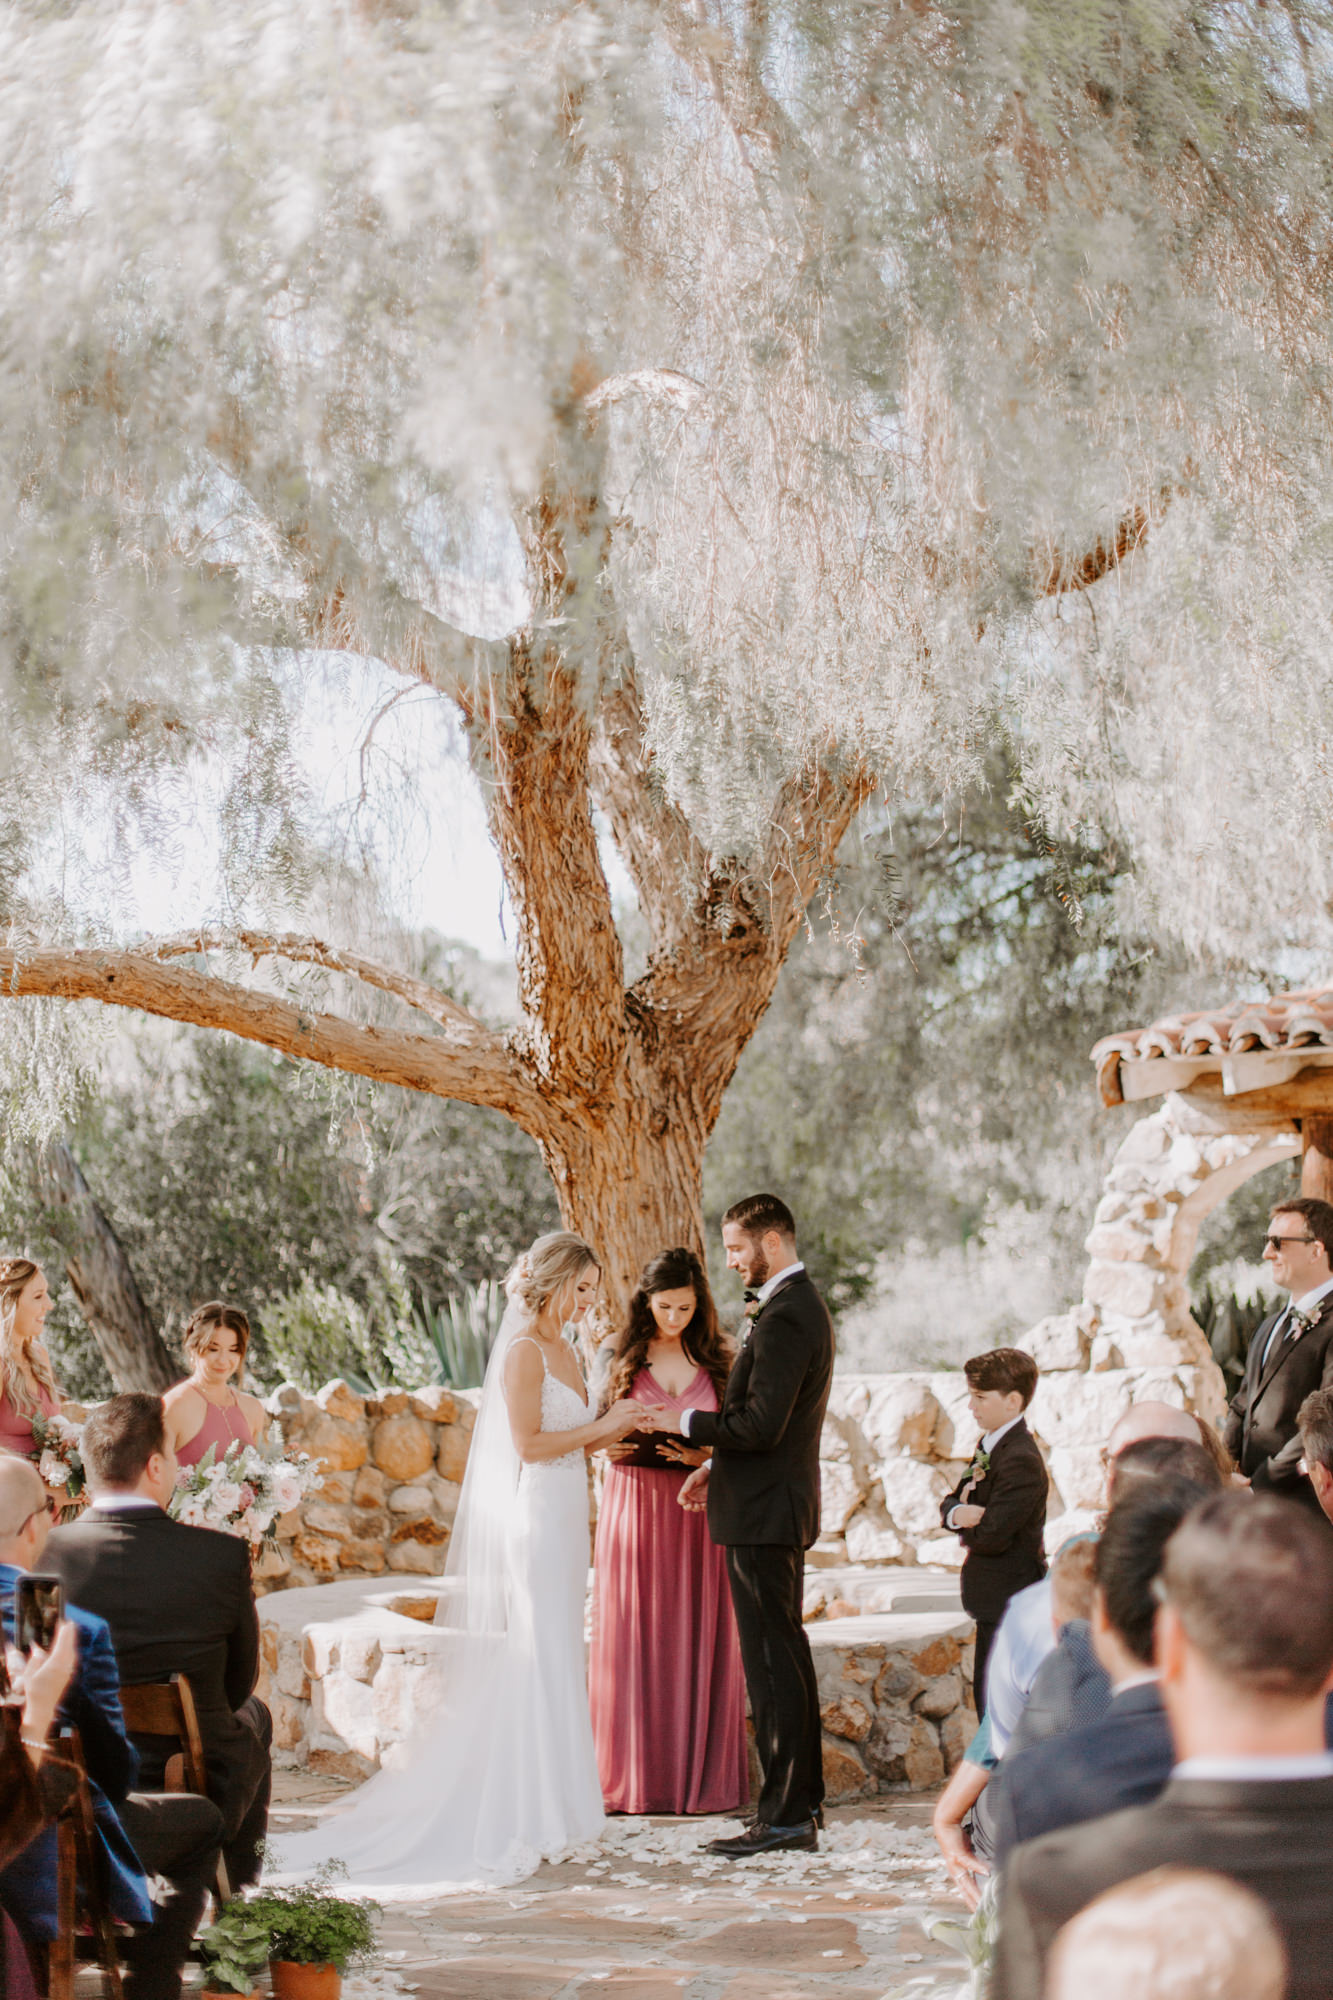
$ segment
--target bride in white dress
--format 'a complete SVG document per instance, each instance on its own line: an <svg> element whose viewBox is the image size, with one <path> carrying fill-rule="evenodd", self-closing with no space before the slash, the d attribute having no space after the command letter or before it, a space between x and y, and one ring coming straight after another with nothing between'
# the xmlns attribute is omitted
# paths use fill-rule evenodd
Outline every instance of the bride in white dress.
<svg viewBox="0 0 1333 2000"><path fill-rule="evenodd" d="M442 1654L440 1702L427 1722L341 1811L312 1831L279 1842L280 1875L304 1875L335 1856L347 1862L351 1882L381 1896L396 1889L416 1895L470 1884L513 1882L602 1831L604 1815L586 1693L583 1618L590 1545L585 1452L617 1441L642 1424L646 1406L624 1399L594 1419L575 1351L562 1329L583 1317L595 1298L601 1274L592 1249L572 1233L556 1232L535 1242L505 1279L509 1303L488 1369L445 1571L446 1586L435 1620L451 1634Z"/></svg>

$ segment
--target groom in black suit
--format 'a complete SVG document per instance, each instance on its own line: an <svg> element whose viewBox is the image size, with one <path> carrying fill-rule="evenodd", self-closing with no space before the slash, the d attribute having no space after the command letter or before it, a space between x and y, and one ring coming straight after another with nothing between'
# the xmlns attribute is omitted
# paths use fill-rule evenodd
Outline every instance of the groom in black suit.
<svg viewBox="0 0 1333 2000"><path fill-rule="evenodd" d="M1287 1304L1263 1321L1250 1344L1243 1383L1232 1401L1224 1435L1225 1444L1254 1488L1294 1499L1322 1518L1318 1495L1301 1469L1302 1449L1297 1416L1304 1399L1315 1391L1333 1389L1333 1205L1311 1197L1281 1202L1272 1211L1263 1255L1277 1284L1291 1295Z"/></svg>
<svg viewBox="0 0 1333 2000"><path fill-rule="evenodd" d="M834 1338L830 1316L797 1255L794 1218L777 1196L755 1195L734 1205L722 1220L728 1267L738 1270L746 1286L748 1331L718 1412L686 1411L681 1426L692 1444L713 1447L713 1458L690 1476L681 1491L682 1505L707 1508L710 1535L724 1550L754 1723L762 1781L754 1822L742 1835L709 1843L711 1851L737 1858L781 1848L815 1849L823 1796L822 1733L815 1673L802 1615L804 1552L817 1538L820 1522L819 1444L833 1370Z"/></svg>
<svg viewBox="0 0 1333 2000"><path fill-rule="evenodd" d="M54 1531L47 1546L46 1568L60 1576L69 1601L107 1620L123 1685L159 1682L178 1671L189 1676L203 1741L209 1792L224 1817L223 1855L233 1890L258 1880L271 1785L269 1711L253 1694L259 1663L259 1636L247 1545L237 1537L174 1521L165 1511L178 1466L165 1434L161 1399L136 1392L117 1396L91 1413L84 1428L81 1448L94 1500L79 1523ZM146 1782L160 1785L166 1759L179 1745L169 1739L141 1735L135 1739Z"/></svg>

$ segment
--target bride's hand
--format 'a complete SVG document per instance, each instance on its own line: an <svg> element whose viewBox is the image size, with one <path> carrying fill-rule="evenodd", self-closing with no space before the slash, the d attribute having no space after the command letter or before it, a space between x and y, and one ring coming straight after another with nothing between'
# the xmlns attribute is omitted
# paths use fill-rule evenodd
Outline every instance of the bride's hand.
<svg viewBox="0 0 1333 2000"><path fill-rule="evenodd" d="M637 1429L651 1429L651 1424L645 1422L646 1406L632 1398L621 1398L607 1409L603 1420L608 1426L610 1436L617 1440Z"/></svg>

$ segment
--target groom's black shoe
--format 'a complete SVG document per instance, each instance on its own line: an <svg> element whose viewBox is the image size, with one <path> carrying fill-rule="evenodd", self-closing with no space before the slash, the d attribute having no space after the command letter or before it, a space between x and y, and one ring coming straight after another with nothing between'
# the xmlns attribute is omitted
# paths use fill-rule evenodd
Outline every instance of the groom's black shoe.
<svg viewBox="0 0 1333 2000"><path fill-rule="evenodd" d="M794 1826L784 1827L755 1822L740 1835L716 1839L706 1844L704 1851L732 1858L740 1858L780 1850L816 1851L818 1846L818 1835L815 1822L812 1818Z"/></svg>
<svg viewBox="0 0 1333 2000"><path fill-rule="evenodd" d="M816 1828L822 1830L825 1824L825 1820L823 1806L815 1808L813 1815L813 1821ZM743 1824L747 1829L752 1828L758 1823L757 1816L753 1811L748 1811L742 1816Z"/></svg>

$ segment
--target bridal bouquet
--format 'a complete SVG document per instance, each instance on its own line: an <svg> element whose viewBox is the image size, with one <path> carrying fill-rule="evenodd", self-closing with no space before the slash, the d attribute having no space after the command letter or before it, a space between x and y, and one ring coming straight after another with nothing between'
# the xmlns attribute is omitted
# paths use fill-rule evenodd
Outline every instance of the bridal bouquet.
<svg viewBox="0 0 1333 2000"><path fill-rule="evenodd" d="M66 1510L71 1510L84 1488L85 1472L80 1449L81 1427L61 1415L38 1414L31 1419L35 1448L33 1457L42 1480L53 1493L61 1498Z"/></svg>
<svg viewBox="0 0 1333 2000"><path fill-rule="evenodd" d="M262 1443L232 1444L220 1460L211 1446L196 1466L180 1468L168 1511L178 1521L240 1536L257 1549L264 1541L276 1539L276 1521L324 1483L317 1462L305 1454Z"/></svg>

